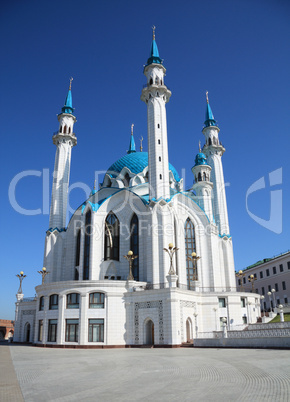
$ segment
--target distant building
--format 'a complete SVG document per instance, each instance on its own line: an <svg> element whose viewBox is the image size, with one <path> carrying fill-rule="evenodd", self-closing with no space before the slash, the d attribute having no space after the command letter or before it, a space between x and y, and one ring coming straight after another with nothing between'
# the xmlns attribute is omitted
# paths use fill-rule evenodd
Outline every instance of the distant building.
<svg viewBox="0 0 290 402"><path fill-rule="evenodd" d="M242 279L237 278L237 285L240 290L250 290L252 285L249 279L250 275L254 275L254 286L255 292L265 297L261 299L262 305L262 309L265 311L271 308L272 309L280 304L287 305L290 301L290 251L271 258L266 258L242 270L244 275ZM267 294L271 291L271 295Z"/></svg>
<svg viewBox="0 0 290 402"><path fill-rule="evenodd" d="M0 341L7 340L10 338L12 338L14 333L14 321L10 320L4 320L0 319Z"/></svg>

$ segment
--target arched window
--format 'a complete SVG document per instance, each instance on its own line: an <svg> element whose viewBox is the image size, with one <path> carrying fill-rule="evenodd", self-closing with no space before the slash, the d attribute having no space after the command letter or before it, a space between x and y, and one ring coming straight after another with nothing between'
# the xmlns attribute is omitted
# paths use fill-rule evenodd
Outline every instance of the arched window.
<svg viewBox="0 0 290 402"><path fill-rule="evenodd" d="M207 179L205 171L203 174L203 181L206 181Z"/></svg>
<svg viewBox="0 0 290 402"><path fill-rule="evenodd" d="M71 127L68 128L68 132L70 135L71 131Z"/></svg>
<svg viewBox="0 0 290 402"><path fill-rule="evenodd" d="M90 253L90 247L91 227L91 210L89 209L85 217L85 230L84 249L84 255L83 274L83 280L88 280L89 278L89 273Z"/></svg>
<svg viewBox="0 0 290 402"><path fill-rule="evenodd" d="M187 281L188 289L191 289L191 281L198 280L197 271L195 264L192 261L188 260L188 257L191 257L191 254L196 251L195 237L195 233L194 226L190 218L188 218L185 223L185 252L187 272Z"/></svg>
<svg viewBox="0 0 290 402"><path fill-rule="evenodd" d="M139 256L139 235L138 222L138 218L136 214L134 214L131 220L130 227L130 235L131 233L130 242L130 250L133 251L134 255L138 255ZM134 279L138 281L139 279L139 257L138 257L133 260L132 268L133 274Z"/></svg>
<svg viewBox="0 0 290 402"><path fill-rule="evenodd" d="M41 296L39 300L39 309L40 311L44 310L44 296Z"/></svg>
<svg viewBox="0 0 290 402"><path fill-rule="evenodd" d="M154 84L153 83L153 80L154 79L150 78L150 85Z"/></svg>
<svg viewBox="0 0 290 402"><path fill-rule="evenodd" d="M130 177L128 173L126 173L124 177L124 183L125 187L129 187L130 179Z"/></svg>
<svg viewBox="0 0 290 402"><path fill-rule="evenodd" d="M62 133L62 126L60 126L60 128L59 132Z"/></svg>
<svg viewBox="0 0 290 402"><path fill-rule="evenodd" d="M76 251L75 266L79 266L80 264L80 251L81 235L81 230L79 229L77 234L76 243Z"/></svg>
<svg viewBox="0 0 290 402"><path fill-rule="evenodd" d="M110 213L109 213L105 221L105 244L104 259L107 260L111 259L112 260L119 260L119 221L117 217L112 212Z"/></svg>
<svg viewBox="0 0 290 402"><path fill-rule="evenodd" d="M58 295L56 294L54 294L50 296L49 303L49 309L52 310L57 310L58 308Z"/></svg>
<svg viewBox="0 0 290 402"><path fill-rule="evenodd" d="M198 174L198 181L202 181L202 177L200 171Z"/></svg>
<svg viewBox="0 0 290 402"><path fill-rule="evenodd" d="M67 126L65 125L64 127L64 131L63 131L65 134L67 130Z"/></svg>
<svg viewBox="0 0 290 402"><path fill-rule="evenodd" d="M210 137L208 142L210 146L211 144L212 146L212 141Z"/></svg>
<svg viewBox="0 0 290 402"><path fill-rule="evenodd" d="M99 292L95 292L97 293L90 293L89 298L89 308L104 308L104 294Z"/></svg>

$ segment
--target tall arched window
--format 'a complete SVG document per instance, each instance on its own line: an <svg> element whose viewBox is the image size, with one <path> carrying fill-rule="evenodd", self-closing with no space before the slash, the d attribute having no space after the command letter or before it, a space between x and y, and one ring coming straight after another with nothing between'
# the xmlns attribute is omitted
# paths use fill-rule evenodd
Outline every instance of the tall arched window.
<svg viewBox="0 0 290 402"><path fill-rule="evenodd" d="M130 241L130 250L133 251L134 255L138 255L139 256L139 235L138 222L138 218L136 214L134 214L131 220L130 225L130 236L131 234ZM133 275L134 279L138 281L139 279L139 257L135 259L133 261L132 267Z"/></svg>
<svg viewBox="0 0 290 402"><path fill-rule="evenodd" d="M112 212L110 213L109 213L105 221L105 242L104 259L107 260L111 259L112 260L119 260L119 221L117 217Z"/></svg>
<svg viewBox="0 0 290 402"><path fill-rule="evenodd" d="M185 223L185 250L187 273L187 281L188 289L192 288L191 287L191 283L190 282L198 279L197 274L197 270L192 261L188 260L188 257L191 257L191 254L196 251L195 237L195 233L194 226L190 218L188 218Z"/></svg>
<svg viewBox="0 0 290 402"><path fill-rule="evenodd" d="M76 246L75 263L75 275L74 279L77 280L79 279L79 268L78 268L80 264L80 253L81 235L81 231L79 228L77 235L76 242Z"/></svg>
<svg viewBox="0 0 290 402"><path fill-rule="evenodd" d="M89 278L89 269L90 251L90 247L91 227L91 210L89 209L85 217L85 230L84 249L84 255L83 274L83 280L88 280Z"/></svg>
<svg viewBox="0 0 290 402"><path fill-rule="evenodd" d="M128 173L126 173L124 177L124 185L125 187L129 187L130 179L130 177Z"/></svg>

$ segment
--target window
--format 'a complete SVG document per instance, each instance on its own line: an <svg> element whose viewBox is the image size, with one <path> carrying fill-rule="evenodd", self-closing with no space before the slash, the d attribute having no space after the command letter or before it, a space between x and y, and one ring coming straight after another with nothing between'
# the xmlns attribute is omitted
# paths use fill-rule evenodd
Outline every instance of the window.
<svg viewBox="0 0 290 402"><path fill-rule="evenodd" d="M240 287L241 283L241 280L239 278L238 280L238 284Z"/></svg>
<svg viewBox="0 0 290 402"><path fill-rule="evenodd" d="M160 139L158 139L158 143L160 146Z"/></svg>
<svg viewBox="0 0 290 402"><path fill-rule="evenodd" d="M77 293L72 293L67 295L67 308L70 309L78 309L79 307L79 294Z"/></svg>
<svg viewBox="0 0 290 402"><path fill-rule="evenodd" d="M89 308L104 308L104 294L102 293L97 292L95 293L91 293L89 296Z"/></svg>
<svg viewBox="0 0 290 402"><path fill-rule="evenodd" d="M287 268L290 269L290 261L288 261L287 264Z"/></svg>
<svg viewBox="0 0 290 402"><path fill-rule="evenodd" d="M41 296L39 300L39 309L40 311L44 310L44 296Z"/></svg>
<svg viewBox="0 0 290 402"><path fill-rule="evenodd" d="M283 272L284 271L283 264L280 264L279 266L280 272Z"/></svg>
<svg viewBox="0 0 290 402"><path fill-rule="evenodd" d="M242 308L246 307L246 302L245 298L241 298L241 306Z"/></svg>
<svg viewBox="0 0 290 402"><path fill-rule="evenodd" d="M276 267L273 267L273 274L276 274Z"/></svg>
<svg viewBox="0 0 290 402"><path fill-rule="evenodd" d="M75 266L77 266L77 268L80 264L80 252L81 236L81 230L79 229L77 234L76 243L76 249Z"/></svg>
<svg viewBox="0 0 290 402"><path fill-rule="evenodd" d="M50 319L48 322L48 342L56 342L57 336L57 320L55 319Z"/></svg>
<svg viewBox="0 0 290 402"><path fill-rule="evenodd" d="M160 128L160 124L157 124L157 127Z"/></svg>
<svg viewBox="0 0 290 402"><path fill-rule="evenodd" d="M271 285L268 285L268 292L272 291L271 290Z"/></svg>
<svg viewBox="0 0 290 402"><path fill-rule="evenodd" d="M247 324L247 317L245 316L242 317L243 323L243 324Z"/></svg>
<svg viewBox="0 0 290 402"><path fill-rule="evenodd" d="M246 282L246 278L244 276L243 280L243 284L247 283Z"/></svg>
<svg viewBox="0 0 290 402"><path fill-rule="evenodd" d="M89 278L90 249L91 226L91 210L89 209L85 217L85 231L84 250L83 279L84 280L88 280Z"/></svg>
<svg viewBox="0 0 290 402"><path fill-rule="evenodd" d="M129 187L130 179L130 177L128 173L127 172L124 176L124 181L123 179L124 185L125 187Z"/></svg>
<svg viewBox="0 0 290 402"><path fill-rule="evenodd" d="M186 256L185 254L186 259L187 275L187 281L188 289L191 289L191 282L197 280L198 280L198 273L197 271L196 260L194 264L194 262L190 260L188 260L188 256L189 258L193 252L196 252L195 237L195 231L194 226L190 218L187 218L186 222L185 223L185 248Z"/></svg>
<svg viewBox="0 0 290 402"><path fill-rule="evenodd" d="M159 160L161 163L161 157L159 155Z"/></svg>
<svg viewBox="0 0 290 402"><path fill-rule="evenodd" d="M278 291L279 291L278 285L279 284L275 283L275 290Z"/></svg>
<svg viewBox="0 0 290 402"><path fill-rule="evenodd" d="M49 309L52 310L57 310L58 308L58 295L56 294L54 294L50 296L49 303Z"/></svg>
<svg viewBox="0 0 290 402"><path fill-rule="evenodd" d="M160 174L160 179L162 179L162 174Z"/></svg>
<svg viewBox="0 0 290 402"><path fill-rule="evenodd" d="M224 298L220 298L218 299L219 301L219 307L222 308L226 307L226 299Z"/></svg>
<svg viewBox="0 0 290 402"><path fill-rule="evenodd" d="M199 171L198 176L198 181L202 181L201 171L200 173Z"/></svg>
<svg viewBox="0 0 290 402"><path fill-rule="evenodd" d="M38 341L41 342L42 342L43 338L43 320L39 320L38 331Z"/></svg>
<svg viewBox="0 0 290 402"><path fill-rule="evenodd" d="M263 272L261 270L260 273L259 272L260 275L261 280L263 277Z"/></svg>
<svg viewBox="0 0 290 402"><path fill-rule="evenodd" d="M269 269L266 269L266 275L267 277L271 275L270 274Z"/></svg>
<svg viewBox="0 0 290 402"><path fill-rule="evenodd" d="M255 272L254 274L254 278L257 278L257 274Z"/></svg>
<svg viewBox="0 0 290 402"><path fill-rule="evenodd" d="M263 295L265 295L265 291L264 287L261 288L262 294Z"/></svg>
<svg viewBox="0 0 290 402"><path fill-rule="evenodd" d="M119 260L119 221L115 214L111 213L109 213L105 221L105 258L103 259L107 260L111 259L112 260Z"/></svg>
<svg viewBox="0 0 290 402"><path fill-rule="evenodd" d="M287 304L288 304L288 298L286 297L284 297L284 303Z"/></svg>
<svg viewBox="0 0 290 402"><path fill-rule="evenodd" d="M65 341L68 342L78 342L78 338L79 320L77 319L67 319L66 322L66 332Z"/></svg>
<svg viewBox="0 0 290 402"><path fill-rule="evenodd" d="M282 283L282 289L285 290L286 290L286 283L284 280Z"/></svg>
<svg viewBox="0 0 290 402"><path fill-rule="evenodd" d="M134 214L131 220L130 225L130 235L131 233L130 242L130 250L133 251L134 255L139 255L139 231L138 226L139 228L138 222L138 218L136 214ZM135 280L139 281L139 258L135 258L133 261L132 266L132 273Z"/></svg>
<svg viewBox="0 0 290 402"><path fill-rule="evenodd" d="M88 341L91 342L104 342L104 319L89 319L89 326Z"/></svg>

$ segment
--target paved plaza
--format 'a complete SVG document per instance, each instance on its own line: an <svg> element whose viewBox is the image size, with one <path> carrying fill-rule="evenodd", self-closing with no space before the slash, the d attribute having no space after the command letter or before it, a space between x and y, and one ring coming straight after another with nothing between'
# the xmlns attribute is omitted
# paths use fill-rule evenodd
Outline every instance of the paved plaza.
<svg viewBox="0 0 290 402"><path fill-rule="evenodd" d="M189 348L167 349L94 349L89 350L75 349L47 349L11 344L13 345L0 345L1 372L0 377L0 402L36 401L34 402L46 401L191 401L290 401L290 350L252 349L205 349Z"/></svg>

